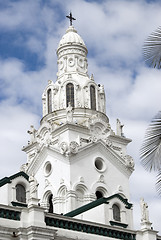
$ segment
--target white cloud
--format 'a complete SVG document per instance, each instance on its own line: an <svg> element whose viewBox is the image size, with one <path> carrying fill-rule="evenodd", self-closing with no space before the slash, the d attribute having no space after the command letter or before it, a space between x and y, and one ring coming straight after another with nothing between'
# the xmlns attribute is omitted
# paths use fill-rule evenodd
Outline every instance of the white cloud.
<svg viewBox="0 0 161 240"><path fill-rule="evenodd" d="M28 138L27 130L28 130L30 125L32 124L38 127L38 121L39 117L21 106L16 106L6 103L8 102L3 102L0 106L1 117L0 120L0 140L1 144L0 148L1 154L1 169L0 176L1 178L7 175L8 176L15 173L19 171L21 165L25 163L26 159L26 158L25 154L21 151L22 146L27 144Z"/></svg>

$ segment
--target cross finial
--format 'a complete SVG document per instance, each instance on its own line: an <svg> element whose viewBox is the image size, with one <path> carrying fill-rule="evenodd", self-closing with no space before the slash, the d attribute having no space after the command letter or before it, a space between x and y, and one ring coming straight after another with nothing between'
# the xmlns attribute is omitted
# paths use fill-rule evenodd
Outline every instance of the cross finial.
<svg viewBox="0 0 161 240"><path fill-rule="evenodd" d="M69 16L65 16L70 19L70 26L72 26L72 21L75 20L76 20L76 19L72 17L72 13L70 12Z"/></svg>

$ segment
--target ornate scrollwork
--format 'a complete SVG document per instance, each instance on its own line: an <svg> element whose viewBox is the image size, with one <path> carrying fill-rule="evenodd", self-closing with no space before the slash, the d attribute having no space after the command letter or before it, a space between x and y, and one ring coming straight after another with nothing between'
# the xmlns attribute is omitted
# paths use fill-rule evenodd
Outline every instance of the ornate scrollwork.
<svg viewBox="0 0 161 240"><path fill-rule="evenodd" d="M107 138L105 140L106 144L108 147L112 147L113 145L112 141Z"/></svg>
<svg viewBox="0 0 161 240"><path fill-rule="evenodd" d="M70 142L69 149L70 147L70 152L76 154L78 151L79 144L75 141L71 141L73 142Z"/></svg>
<svg viewBox="0 0 161 240"><path fill-rule="evenodd" d="M68 64L71 68L72 67L75 65L75 61L73 57L70 57L68 60Z"/></svg>
<svg viewBox="0 0 161 240"><path fill-rule="evenodd" d="M85 59L79 58L78 61L78 66L82 68L84 68L85 65L84 60Z"/></svg>
<svg viewBox="0 0 161 240"><path fill-rule="evenodd" d="M132 168L133 170L135 163L134 165L134 160L133 159L130 155L126 155L124 158L126 165L128 168Z"/></svg>
<svg viewBox="0 0 161 240"><path fill-rule="evenodd" d="M60 70L62 70L64 67L64 62L60 60L58 63L60 65L58 65Z"/></svg>
<svg viewBox="0 0 161 240"><path fill-rule="evenodd" d="M89 103L87 102L85 102L85 108L89 108Z"/></svg>
<svg viewBox="0 0 161 240"><path fill-rule="evenodd" d="M93 136L89 138L89 141L94 143L98 141L98 138L95 136Z"/></svg>
<svg viewBox="0 0 161 240"><path fill-rule="evenodd" d="M65 154L68 150L68 146L66 142L62 142L59 146L62 154Z"/></svg>

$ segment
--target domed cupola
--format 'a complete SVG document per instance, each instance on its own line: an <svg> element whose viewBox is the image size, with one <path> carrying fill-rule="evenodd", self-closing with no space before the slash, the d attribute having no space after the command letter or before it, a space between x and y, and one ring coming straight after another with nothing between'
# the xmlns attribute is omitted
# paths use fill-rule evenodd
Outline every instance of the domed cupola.
<svg viewBox="0 0 161 240"><path fill-rule="evenodd" d="M78 34L76 30L73 26L69 26L59 43L57 51L58 63L58 71L57 75L59 79L61 77L66 73L72 73L76 72L82 75L83 73L83 75L87 74L87 59L86 57L88 52L84 42L80 35Z"/></svg>
<svg viewBox="0 0 161 240"><path fill-rule="evenodd" d="M71 111L73 121L78 123L82 122L86 118L86 123L88 126L88 119L92 117L99 112L99 113L104 115L106 112L105 98L105 94L103 85L97 84L94 80L93 74L90 78L88 74L87 54L88 52L85 44L83 40L74 27L70 25L61 39L58 45L57 54L58 60L57 62L58 66L57 79L55 83L50 80L48 81L48 85L45 90L42 97L43 103L43 113L44 121L51 119L58 122L65 123L67 120L67 113ZM73 19L71 14L70 16L70 20ZM108 121L107 116L104 118Z"/></svg>
<svg viewBox="0 0 161 240"><path fill-rule="evenodd" d="M66 30L66 32L63 36L59 43L58 48L58 50L62 47L66 45L72 45L74 44L84 46L87 52L87 49L83 40L79 34L78 34L76 29L72 26L68 26L70 27Z"/></svg>

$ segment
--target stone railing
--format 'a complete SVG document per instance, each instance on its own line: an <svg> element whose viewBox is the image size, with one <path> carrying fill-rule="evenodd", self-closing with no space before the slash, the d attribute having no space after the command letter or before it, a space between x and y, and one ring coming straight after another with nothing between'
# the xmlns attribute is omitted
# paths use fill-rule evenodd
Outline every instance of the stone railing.
<svg viewBox="0 0 161 240"><path fill-rule="evenodd" d="M73 219L61 216L60 217L57 215L50 216L46 215L45 220L47 226L52 226L57 228L61 228L69 230L78 231L102 236L107 237L119 239L130 240L136 240L136 235L135 231L126 230L126 231L117 230L115 227L115 229L109 226L106 227L105 225L97 224L90 222L81 221L77 219Z"/></svg>
<svg viewBox="0 0 161 240"><path fill-rule="evenodd" d="M8 209L0 208L0 218L2 218L14 220L20 221L20 216L21 212Z"/></svg>

